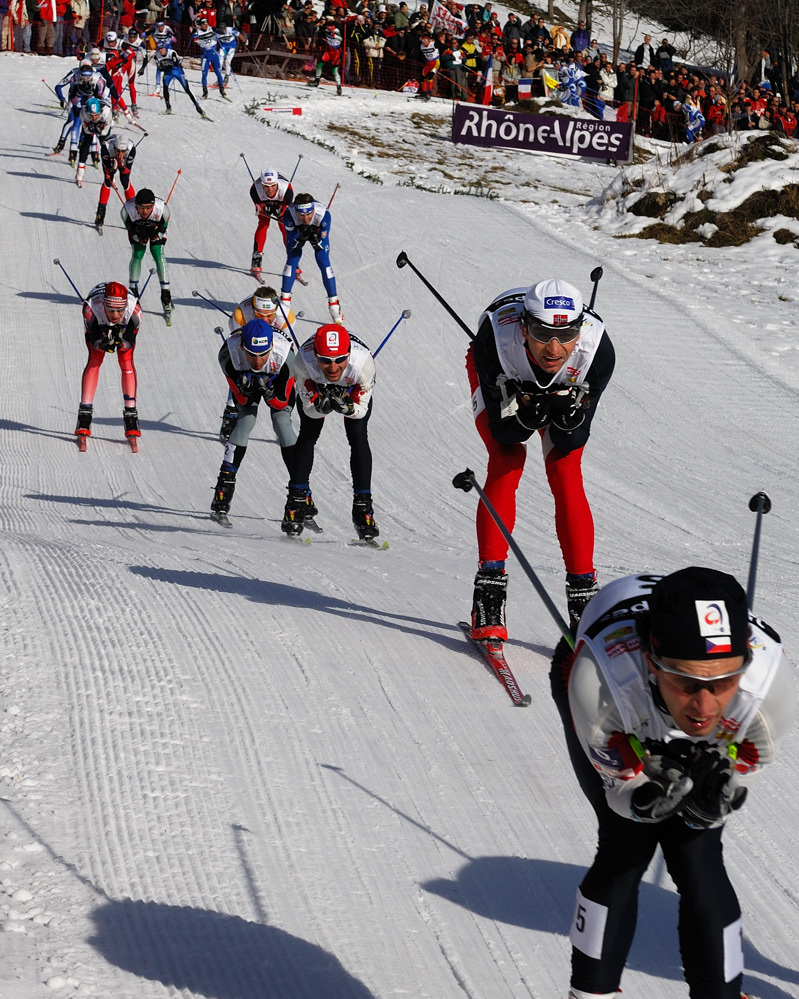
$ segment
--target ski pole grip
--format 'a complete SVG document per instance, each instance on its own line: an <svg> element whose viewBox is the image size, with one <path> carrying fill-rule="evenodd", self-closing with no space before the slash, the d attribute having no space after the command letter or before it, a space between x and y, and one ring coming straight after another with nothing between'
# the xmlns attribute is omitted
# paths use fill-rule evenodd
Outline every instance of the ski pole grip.
<svg viewBox="0 0 799 999"><path fill-rule="evenodd" d="M398 268L402 268L406 266L408 262L408 258L406 252L401 250L396 260L396 264Z"/></svg>
<svg viewBox="0 0 799 999"><path fill-rule="evenodd" d="M753 512L757 512L768 513L771 508L771 501L769 497L766 493L761 491L754 495L749 502L749 509Z"/></svg>

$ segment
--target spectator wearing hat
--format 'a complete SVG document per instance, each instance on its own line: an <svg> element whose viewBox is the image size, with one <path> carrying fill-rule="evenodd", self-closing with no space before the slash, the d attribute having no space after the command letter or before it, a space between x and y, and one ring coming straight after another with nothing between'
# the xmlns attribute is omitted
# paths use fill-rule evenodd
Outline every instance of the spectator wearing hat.
<svg viewBox="0 0 799 999"><path fill-rule="evenodd" d="M552 693L563 723L569 755L580 786L598 818L598 846L594 862L579 887L570 938L572 946L570 999L612 999L616 996L635 929L636 901L640 882L659 846L680 898L678 928L684 975L692 996L719 999L741 999L743 964L741 909L725 868L721 839L725 822L742 807L756 775L776 758L796 714L796 697L790 666L775 631L749 614L745 592L734 577L710 568L690 567L663 577L647 574L619 579L602 588L587 605L577 627L573 652L563 638L555 652L550 676Z"/></svg>
<svg viewBox="0 0 799 999"><path fill-rule="evenodd" d="M410 20L408 16L408 7L406 2L401 2L394 16L394 25L396 29L402 28L407 29L410 27Z"/></svg>

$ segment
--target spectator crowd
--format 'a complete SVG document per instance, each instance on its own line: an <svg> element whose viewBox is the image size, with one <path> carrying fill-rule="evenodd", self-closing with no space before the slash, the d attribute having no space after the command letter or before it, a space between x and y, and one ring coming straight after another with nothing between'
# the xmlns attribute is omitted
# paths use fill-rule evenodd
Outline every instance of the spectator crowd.
<svg viewBox="0 0 799 999"><path fill-rule="evenodd" d="M799 112L799 81L794 76L785 88L779 57L763 51L754 79L731 88L721 75L702 73L678 61L676 49L665 37L657 45L647 33L629 61L613 64L607 47L594 38L583 20L573 28L561 23L547 25L541 13L525 19L511 11L503 23L492 3L462 5L450 0L431 8L424 2L411 12L406 1L388 4L373 0L323 0L291 0L283 5L280 0L223 0L207 5L189 0L0 0L2 49L69 56L79 54L107 31L146 27L162 19L171 26L185 52L195 18L202 15L219 31L228 25L249 34L249 50L282 49L308 58L296 64L303 74L311 73L325 45L326 31L332 23L341 37L344 83L375 87L478 102L489 99L498 106L520 100L519 83L527 80L523 95L563 98L601 119L635 120L638 133L660 139L692 141L729 130L772 129L793 137Z"/></svg>

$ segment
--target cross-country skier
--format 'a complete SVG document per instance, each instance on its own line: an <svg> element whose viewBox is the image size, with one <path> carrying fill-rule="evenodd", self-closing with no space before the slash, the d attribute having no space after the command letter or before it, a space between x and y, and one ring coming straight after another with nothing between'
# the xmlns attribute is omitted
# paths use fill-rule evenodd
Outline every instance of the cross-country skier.
<svg viewBox="0 0 799 999"><path fill-rule="evenodd" d="M425 35L420 39L421 53L424 61L422 67L422 78L417 96L422 100L429 101L435 84L435 77L440 65L440 53L433 40L429 35Z"/></svg>
<svg viewBox="0 0 799 999"><path fill-rule="evenodd" d="M685 118L686 124L685 136L688 143L693 143L699 141L701 137L702 130L705 124L705 118L700 108L695 105L689 94L681 101L675 101L673 105L674 111L678 113L682 113Z"/></svg>
<svg viewBox="0 0 799 999"><path fill-rule="evenodd" d="M85 338L89 357L82 376L80 405L75 433L79 439L90 437L94 398L97 387L100 367L108 353L116 353L121 373L121 380L124 403L123 415L126 437L140 437L136 405L137 377L134 362L134 351L141 318L141 311L137 298L121 283L112 281L96 285L89 293L82 306Z"/></svg>
<svg viewBox="0 0 799 999"><path fill-rule="evenodd" d="M134 117L138 118L138 111L136 82L137 74L137 62L139 53L143 51L144 42L138 31L135 27L131 27L127 34L127 39L123 44L123 48L128 47L133 51L133 59L129 61L127 72L127 82L131 104L130 109Z"/></svg>
<svg viewBox="0 0 799 999"><path fill-rule="evenodd" d="M109 135L102 149L102 164L104 176L100 192L95 221L96 228L102 232L110 191L117 173L124 192L125 200L133 199L136 193L130 180L130 174L136 154L136 149L125 134Z"/></svg>
<svg viewBox="0 0 799 999"><path fill-rule="evenodd" d="M774 759L795 718L796 696L791 669L775 631L749 614L744 590L733 577L713 569L690 566L664 577L647 574L619 579L602 588L586 608L579 623L574 653L562 639L552 661L551 689L564 726L570 759L581 788L598 818L598 849L592 866L579 887L571 932L572 954L570 999L615 999L635 929L638 887L658 847L679 895L678 930L683 969L692 999L742 999L743 959L741 908L725 868L721 838L726 820L743 805L754 776Z"/></svg>
<svg viewBox="0 0 799 999"><path fill-rule="evenodd" d="M77 163L78 145L81 125L80 120L80 110L91 97L102 97L105 85L88 60L83 60L80 65L69 72L54 88L62 108L69 108L68 116L62 128L59 139L52 153L57 154L63 151L68 134L70 136L69 166L73 166ZM67 97L62 96L64 87L68 87Z"/></svg>
<svg viewBox="0 0 799 999"><path fill-rule="evenodd" d="M286 235L287 260L283 272L281 291L281 301L286 311L290 305L292 291L304 245L308 242L313 248L324 286L328 296L328 305L331 316L335 322L344 322L338 298L335 278L329 258L330 247L329 238L331 223L330 212L322 204L315 202L311 194L300 194L295 197L294 202L285 209L282 220Z"/></svg>
<svg viewBox="0 0 799 999"><path fill-rule="evenodd" d="M238 412L238 418L227 443L211 506L214 517L224 524L236 485L236 475L246 453L249 437L255 426L260 402L264 401L272 413L290 411L294 398L293 364L295 355L292 342L286 335L274 330L264 319L254 318L233 333L220 348L218 359L232 392ZM284 440L292 439L290 444L281 443L281 451L285 464L289 467L296 437L288 415L283 422Z"/></svg>
<svg viewBox="0 0 799 999"><path fill-rule="evenodd" d="M331 72L336 85L337 96L342 94L341 80L342 46L343 39L341 33L336 25L332 23L327 25L319 44L320 50L316 60L314 80L309 81L309 86L318 87L322 76L324 67L327 66Z"/></svg>
<svg viewBox="0 0 799 999"><path fill-rule="evenodd" d="M284 315L279 307L277 290L270 286L261 286L249 297L238 304L229 321L229 331L232 333L243 327L253 318L261 319L270 324L274 330L282 333L287 337L292 338L292 330L296 315L290 310ZM290 407L280 410L270 409L274 431L281 447L288 447L296 441L296 435L290 425ZM226 443L238 417L238 409L230 389L220 431L220 439Z"/></svg>
<svg viewBox="0 0 799 999"><path fill-rule="evenodd" d="M215 30L209 27L207 17L198 17L189 41L198 45L202 52L201 58L203 98L208 98L207 82L209 69L213 69L217 79L220 97L226 98L224 82L222 77L218 51L218 38Z"/></svg>
<svg viewBox="0 0 799 999"><path fill-rule="evenodd" d="M555 526L566 569L568 607L571 626L575 627L585 603L598 589L593 561L594 533L591 510L583 488L581 461L599 399L613 374L615 352L600 317L585 308L579 289L559 279L548 279L527 288L510 289L493 300L481 317L477 336L466 357L476 428L489 453L485 494L511 532L515 525L517 490L527 456L527 444L536 434L540 435L547 477L555 502ZM473 589L472 638L506 640L505 605L508 579L505 568L508 545L484 505L479 502L476 521L479 563Z"/></svg>
<svg viewBox="0 0 799 999"><path fill-rule="evenodd" d="M246 34L234 28L229 24L218 35L219 49L222 55L221 64L224 86L228 86L230 76L232 75L232 62L236 52L239 41L248 46L248 40Z"/></svg>
<svg viewBox="0 0 799 999"><path fill-rule="evenodd" d="M163 95L166 105L166 114L173 114L170 101L169 86L173 79L179 82L190 99L198 113L204 118L208 117L199 105L190 89L182 67L182 60L174 50L163 46L156 51L156 63L163 76Z"/></svg>
<svg viewBox="0 0 799 999"><path fill-rule="evenodd" d="M75 179L78 187L82 187L87 158L91 148L93 163L99 163L104 141L110 131L112 120L111 104L106 101L92 96L80 110L81 134L78 150L78 162Z"/></svg>
<svg viewBox="0 0 799 999"><path fill-rule="evenodd" d="M127 200L121 210L121 217L127 231L132 250L129 268L129 282L132 293L138 298L142 259L148 246L155 262L161 290L161 302L167 319L171 316L172 305L167 262L162 251L167 239L167 230L170 219L170 210L163 200L156 197L150 189L144 188L139 191L135 197Z"/></svg>
<svg viewBox="0 0 799 999"><path fill-rule="evenodd" d="M254 181L250 188L250 197L254 204L258 220L254 237L251 267L253 275L257 281L261 279L262 256L269 226L272 220L277 220L285 247L286 243L286 234L282 219L286 208L293 200L293 190L289 181L270 166L262 171L259 178Z"/></svg>
<svg viewBox="0 0 799 999"><path fill-rule="evenodd" d="M289 536L297 536L318 512L313 500L309 482L314 459L314 449L328 414L342 415L349 445L353 492L352 520L360 540L372 540L379 535L373 508L371 491L372 455L368 437L368 422L372 410L375 364L369 349L339 324L322 325L300 348L295 365L295 376L297 387L297 408L300 418L300 432L294 451L281 530Z"/></svg>
<svg viewBox="0 0 799 999"><path fill-rule="evenodd" d="M152 26L145 29L144 45L153 49L153 57L156 64L155 87L151 96L161 96L161 86L162 72L155 54L162 48L169 50L174 49L177 38L171 27L167 26L164 21L158 21ZM140 78L144 73L150 58L150 52L147 51L137 74Z"/></svg>

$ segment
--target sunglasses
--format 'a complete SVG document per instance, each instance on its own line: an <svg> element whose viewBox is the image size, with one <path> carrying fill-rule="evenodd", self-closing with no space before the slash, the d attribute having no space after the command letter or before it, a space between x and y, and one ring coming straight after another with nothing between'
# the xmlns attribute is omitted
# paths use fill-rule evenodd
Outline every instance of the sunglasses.
<svg viewBox="0 0 799 999"><path fill-rule="evenodd" d="M338 365L345 364L348 360L350 354L346 354L334 357L321 356L317 354L316 357L318 364L325 366L336 364Z"/></svg>
<svg viewBox="0 0 799 999"><path fill-rule="evenodd" d="M694 694L706 689L711 694L717 693L721 694L731 691L737 684L738 678L748 669L749 663L747 662L736 670L709 678L700 678L666 665L654 653L648 652L649 658L656 669L669 677L669 682L683 693Z"/></svg>
<svg viewBox="0 0 799 999"><path fill-rule="evenodd" d="M529 313L523 312L521 318L521 324L525 333L531 338L537 342L545 344L555 339L562 344L570 343L578 337L583 324L583 318L582 314L576 319L567 325L556 327L551 327L538 323Z"/></svg>

